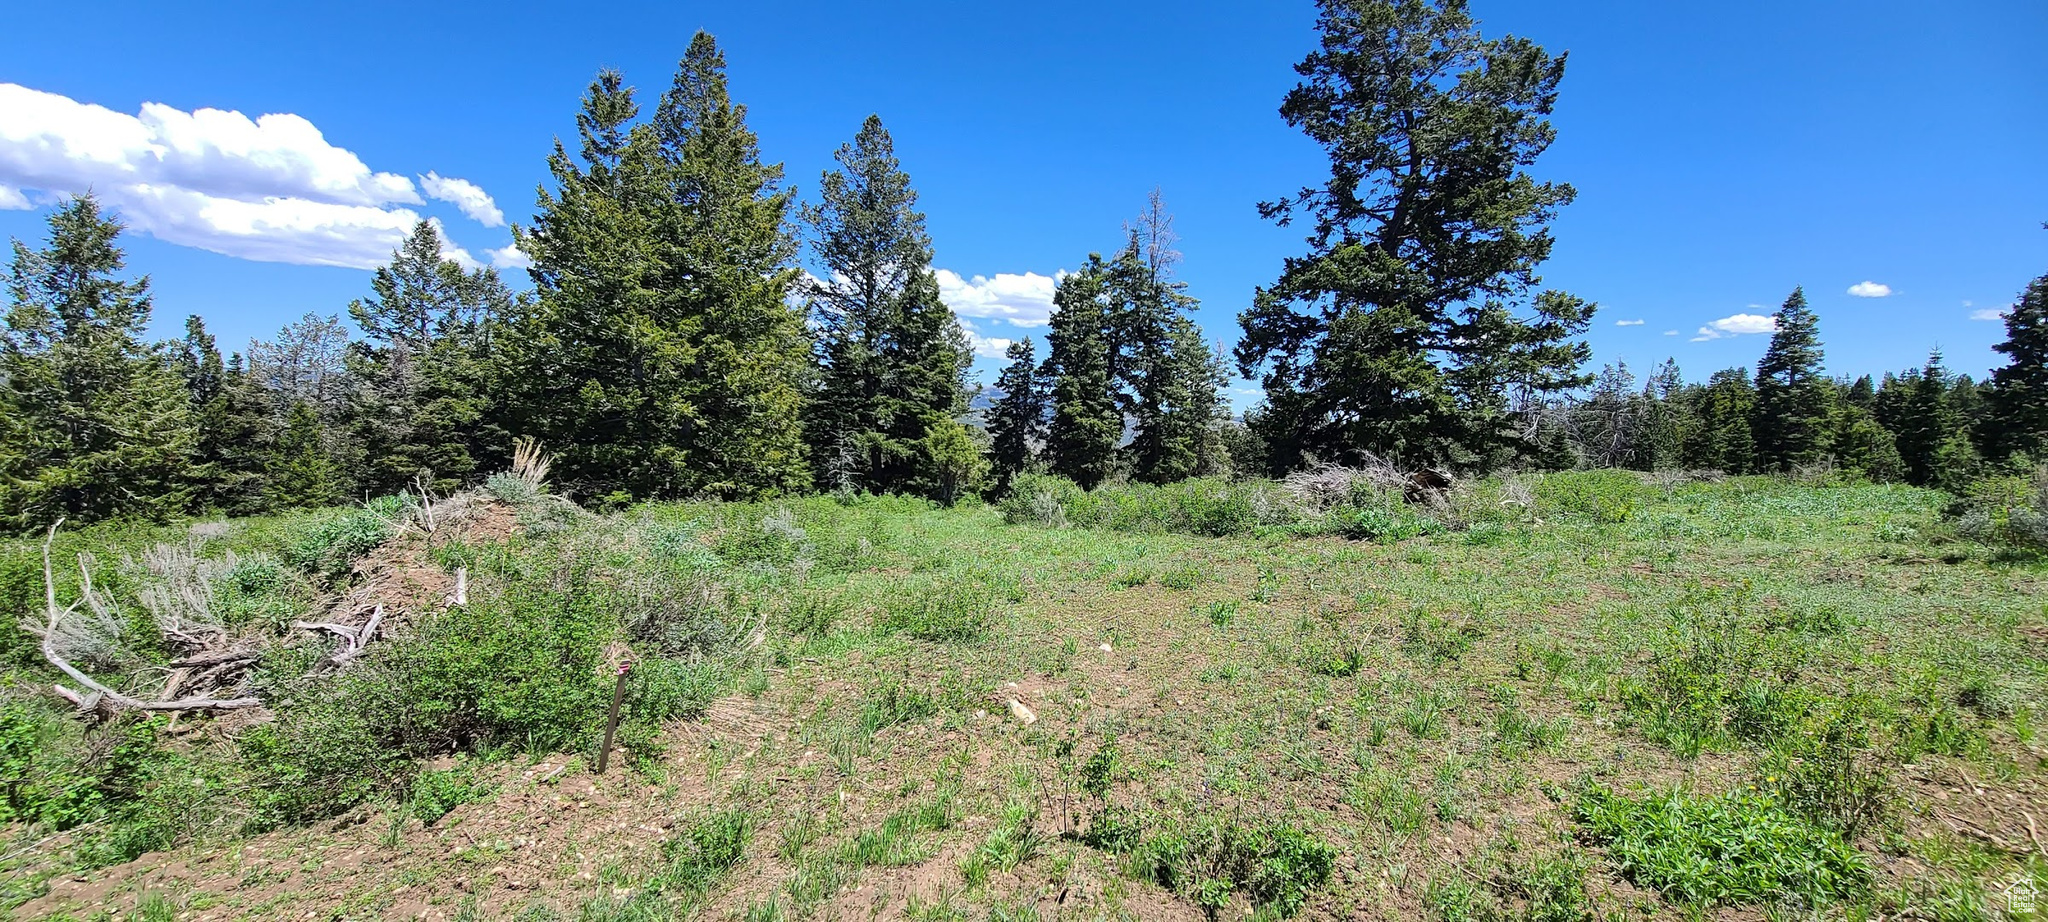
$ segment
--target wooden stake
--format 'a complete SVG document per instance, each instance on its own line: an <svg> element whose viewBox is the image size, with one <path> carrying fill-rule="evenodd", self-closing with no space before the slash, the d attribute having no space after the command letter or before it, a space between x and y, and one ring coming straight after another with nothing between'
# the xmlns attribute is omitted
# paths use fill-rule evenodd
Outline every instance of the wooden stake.
<svg viewBox="0 0 2048 922"><path fill-rule="evenodd" d="M609 754L613 744L629 670L631 664L627 662L620 665L617 674L617 681L609 712L596 768L598 774L604 773L608 765Z"/></svg>

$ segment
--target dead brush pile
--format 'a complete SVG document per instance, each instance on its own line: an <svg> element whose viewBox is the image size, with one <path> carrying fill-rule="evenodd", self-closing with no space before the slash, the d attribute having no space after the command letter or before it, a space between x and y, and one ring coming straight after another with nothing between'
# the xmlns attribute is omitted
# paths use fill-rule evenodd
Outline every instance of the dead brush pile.
<svg viewBox="0 0 2048 922"><path fill-rule="evenodd" d="M313 666L315 673L336 670L360 658L376 639L406 634L420 617L468 601L468 568L443 566L443 549L506 541L532 524L552 528L590 515L544 489L549 460L529 441L520 442L510 471L493 477L484 488L437 498L424 486L324 520L284 554L311 572L300 574L272 554L207 554L207 544L227 533L223 523L196 523L182 542L162 542L120 563L122 574L157 635L147 640L128 636L135 626L93 575L97 563L89 553L78 555L79 589L70 604L60 604L51 552L61 521L53 525L43 544L45 608L43 618L23 623L46 660L78 687L57 682L51 690L97 720L125 711L222 711L263 708L265 702L248 680L269 655L323 637L331 647ZM125 693L87 672L135 666L137 644L169 650L161 691Z"/></svg>

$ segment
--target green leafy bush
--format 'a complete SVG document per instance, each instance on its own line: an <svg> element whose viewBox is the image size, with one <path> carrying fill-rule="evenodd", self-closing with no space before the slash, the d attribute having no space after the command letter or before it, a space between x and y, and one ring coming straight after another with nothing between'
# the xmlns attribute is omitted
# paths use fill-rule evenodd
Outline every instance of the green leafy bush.
<svg viewBox="0 0 2048 922"><path fill-rule="evenodd" d="M353 508L337 510L311 518L294 529L281 553L284 562L310 575L335 580L345 577L354 561L382 544L391 534L393 521L404 512L404 504L396 497L384 497Z"/></svg>
<svg viewBox="0 0 2048 922"><path fill-rule="evenodd" d="M1669 899L1688 906L1782 904L1817 909L1865 892L1870 875L1864 859L1835 831L1813 823L1789 811L1770 795L1741 792L1701 799L1676 790L1637 799L1623 796L1602 785L1586 787L1573 805L1573 817L1589 840L1605 847L1621 874L1638 885L1662 892Z"/></svg>
<svg viewBox="0 0 2048 922"><path fill-rule="evenodd" d="M2048 552L2048 465L2042 465L2031 474L1988 478L1972 483L1967 492L1950 506L1947 511L1957 535L1968 540L2029 552Z"/></svg>
<svg viewBox="0 0 2048 922"><path fill-rule="evenodd" d="M492 791L492 787L476 778L474 769L468 762L460 762L449 769L423 772L412 781L409 805L410 812L425 825L431 826L458 806L479 801L489 796Z"/></svg>
<svg viewBox="0 0 2048 922"><path fill-rule="evenodd" d="M1124 855L1126 871L1183 895L1211 913L1226 903L1230 892L1243 892L1254 906L1267 909L1284 918L1299 913L1310 895L1329 882L1337 851L1321 839L1288 823L1272 823L1248 826L1211 817L1181 818L1154 817L1152 824L1118 811L1105 810L1083 839L1091 844ZM1158 828L1146 832L1147 824Z"/></svg>
<svg viewBox="0 0 2048 922"><path fill-rule="evenodd" d="M1653 495L1650 487L1636 474L1616 469L1553 473L1538 481L1533 489L1538 511L1543 513L1584 517L1599 524L1618 524L1630 521Z"/></svg>
<svg viewBox="0 0 2048 922"><path fill-rule="evenodd" d="M909 584L901 585L890 595L877 619L876 628L886 634L904 634L921 640L938 643L972 642L986 636L992 617L993 595L978 579L960 578L921 587Z"/></svg>

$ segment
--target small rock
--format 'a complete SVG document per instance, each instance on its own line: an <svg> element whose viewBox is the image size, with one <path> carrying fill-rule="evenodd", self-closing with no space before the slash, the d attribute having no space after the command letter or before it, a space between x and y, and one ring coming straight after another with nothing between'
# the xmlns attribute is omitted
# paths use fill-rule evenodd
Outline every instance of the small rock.
<svg viewBox="0 0 2048 922"><path fill-rule="evenodd" d="M1102 653L1109 653L1113 652L1112 644L1105 642L1100 644L1098 648Z"/></svg>

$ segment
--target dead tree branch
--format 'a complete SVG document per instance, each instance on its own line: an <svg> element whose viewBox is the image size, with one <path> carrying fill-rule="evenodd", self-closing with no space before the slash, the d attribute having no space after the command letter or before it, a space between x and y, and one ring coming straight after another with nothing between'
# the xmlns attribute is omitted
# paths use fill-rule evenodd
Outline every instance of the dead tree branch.
<svg viewBox="0 0 2048 922"><path fill-rule="evenodd" d="M73 634L67 630L67 619L83 607L95 606L90 570L82 554L80 560L82 580L79 599L67 607L58 604L51 560L51 552L55 536L63 521L59 519L50 529L42 548L46 606L44 624L25 623L23 627L40 638L40 650L45 659L85 690L75 691L60 684L53 685L55 692L84 711L99 711L107 708L152 711L224 710L260 706L260 699L252 697L226 699L207 697L184 698L169 700L144 700L120 693L98 682L70 662L63 647L65 638Z"/></svg>
<svg viewBox="0 0 2048 922"><path fill-rule="evenodd" d="M384 618L385 610L383 605L378 604L365 625L355 626L331 622L294 622L294 628L316 632L332 633L342 641L341 645L322 662L328 666L339 668L358 658L363 654Z"/></svg>

